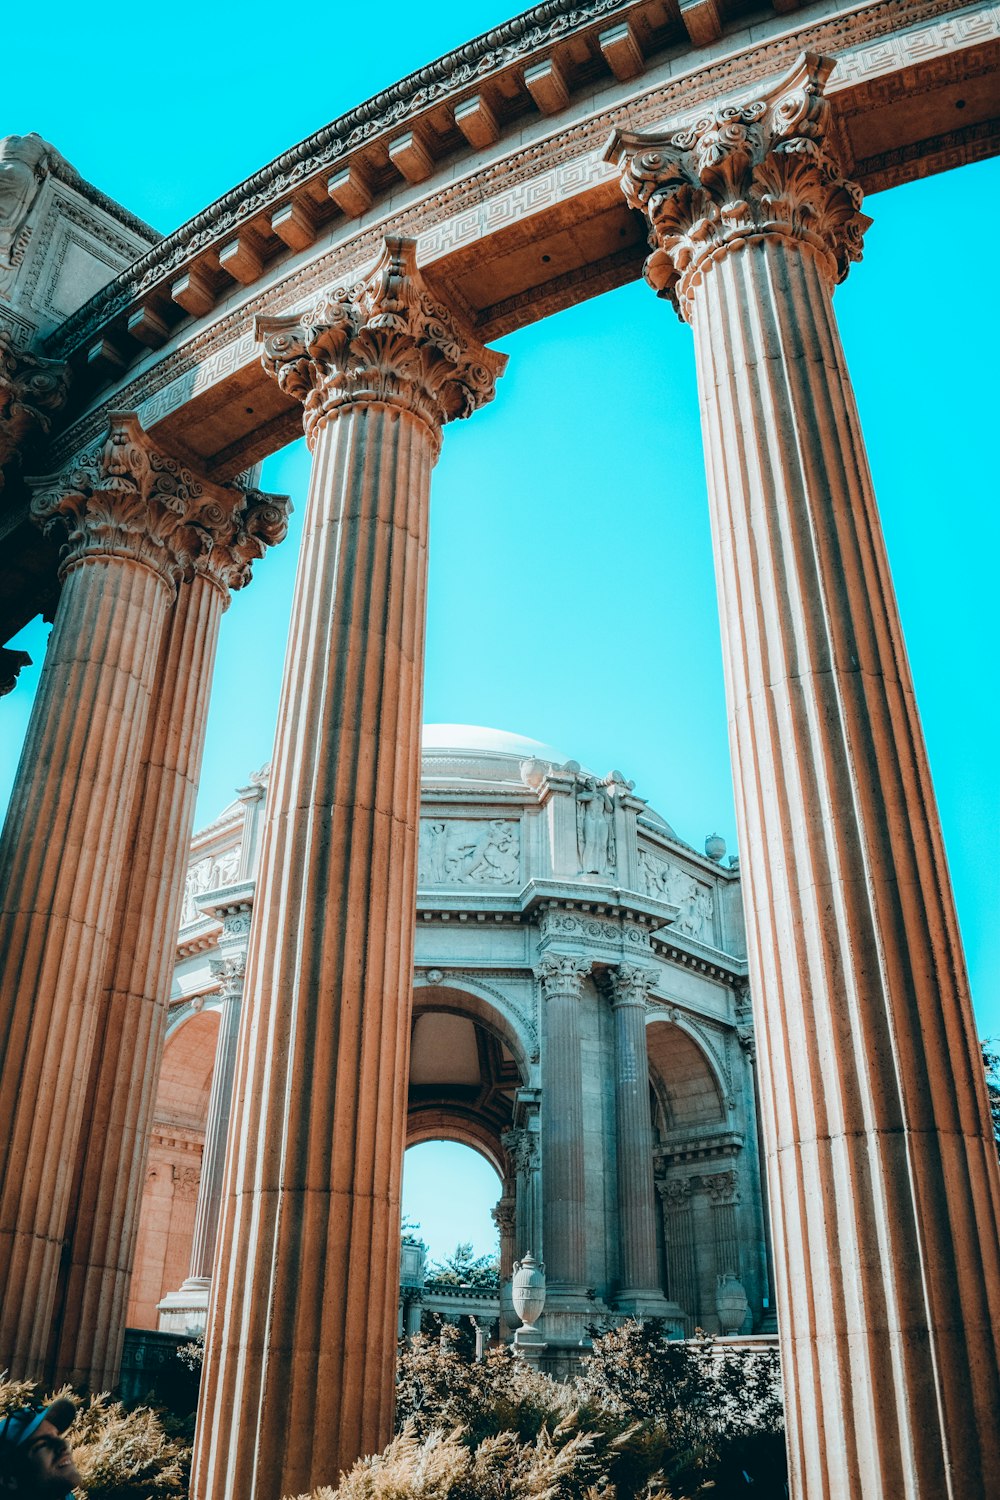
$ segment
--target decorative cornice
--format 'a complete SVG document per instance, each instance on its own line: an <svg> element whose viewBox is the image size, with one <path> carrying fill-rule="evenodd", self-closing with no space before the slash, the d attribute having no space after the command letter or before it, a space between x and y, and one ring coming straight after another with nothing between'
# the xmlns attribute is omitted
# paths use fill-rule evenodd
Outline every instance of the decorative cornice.
<svg viewBox="0 0 1000 1500"><path fill-rule="evenodd" d="M0 328L0 491L4 484L3 467L16 455L30 438L48 433L52 416L63 404L68 390L69 372L62 362L43 358L14 347L8 330Z"/></svg>
<svg viewBox="0 0 1000 1500"><path fill-rule="evenodd" d="M20 671L26 666L31 665L31 657L27 652L13 648L0 647L0 698L12 692L16 684Z"/></svg>
<svg viewBox="0 0 1000 1500"><path fill-rule="evenodd" d="M643 268L647 280L659 295L670 299L681 317L690 322L693 298L707 268L720 256L767 236L806 244L817 255L831 286L845 279L850 263L861 258L863 233L871 221L860 212L862 189L844 176L829 143L831 106L822 93L835 61L806 52L778 85L754 98L710 109L686 127L647 133L615 132L604 154L619 167L625 200L649 218L653 251Z"/></svg>
<svg viewBox="0 0 1000 1500"><path fill-rule="evenodd" d="M34 491L30 515L47 535L61 526L68 536L61 552L60 576L88 557L129 557L152 568L171 590L198 571L225 589L242 587L248 581L253 560L262 555L266 545L281 540L287 528L288 499L215 484L194 474L179 460L154 444L133 414L114 413L104 443L63 474L30 479Z"/></svg>
<svg viewBox="0 0 1000 1500"><path fill-rule="evenodd" d="M592 969L592 959L578 955L548 952L540 960L533 972L541 984L545 998L549 999L556 995L570 995L577 999L581 994L584 981Z"/></svg>
<svg viewBox="0 0 1000 1500"><path fill-rule="evenodd" d="M264 342L262 365L285 392L303 403L305 435L311 447L320 426L339 411L356 403L385 405L411 412L426 422L437 442L444 422L467 416L494 397L496 379L503 373L508 357L487 349L458 327L448 310L433 298L416 266L416 241L398 236L385 239L382 252L369 276L352 286L338 289L300 317L257 318L255 335Z"/></svg>

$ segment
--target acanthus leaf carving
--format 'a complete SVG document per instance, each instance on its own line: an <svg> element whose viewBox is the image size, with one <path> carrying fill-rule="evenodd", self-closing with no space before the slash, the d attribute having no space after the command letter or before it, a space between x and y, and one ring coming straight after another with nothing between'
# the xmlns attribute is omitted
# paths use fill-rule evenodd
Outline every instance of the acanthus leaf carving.
<svg viewBox="0 0 1000 1500"><path fill-rule="evenodd" d="M536 978L540 981L546 1000L558 994L579 997L582 993L583 982L592 971L592 959L575 954L554 953L550 951L543 956L534 970Z"/></svg>
<svg viewBox="0 0 1000 1500"><path fill-rule="evenodd" d="M656 970L645 966L628 963L624 963L617 966L610 974L610 983L613 1006L631 1004L645 1006L658 977Z"/></svg>
<svg viewBox="0 0 1000 1500"><path fill-rule="evenodd" d="M863 234L871 221L861 211L861 187L845 177L830 144L830 104L822 93L834 61L804 52L789 74L771 90L750 101L711 108L685 127L649 133L615 132L605 154L620 167L622 189L629 204L649 218L651 252L645 267L646 278L660 296L670 299L682 318L691 322L694 294L705 270L719 256L766 235L798 241L817 255L831 285L844 280L851 262L861 258Z"/></svg>
<svg viewBox="0 0 1000 1500"><path fill-rule="evenodd" d="M339 287L303 315L256 319L256 337L263 342L262 365L288 395L304 404L304 428L311 447L320 426L338 411L355 404L385 405L414 413L427 424L437 445L444 422L465 417L494 397L495 385L506 364L506 357L486 348L458 326L449 311L433 298L417 268L415 240L394 236L385 239L381 255L369 275L351 287Z"/></svg>
<svg viewBox="0 0 1000 1500"><path fill-rule="evenodd" d="M61 550L60 574L87 557L127 556L152 568L171 590L198 571L210 576L224 590L246 584L252 562L274 540L280 540L287 529L288 499L216 484L197 475L180 460L153 443L134 414L112 413L106 438L63 474L32 478L31 518L48 534L57 529L66 530L66 540Z"/></svg>
<svg viewBox="0 0 1000 1500"><path fill-rule="evenodd" d="M44 435L49 431L52 414L61 407L66 397L69 380L68 367L61 362L46 359L15 347L10 332L0 327L0 491L4 486L3 467L32 437Z"/></svg>

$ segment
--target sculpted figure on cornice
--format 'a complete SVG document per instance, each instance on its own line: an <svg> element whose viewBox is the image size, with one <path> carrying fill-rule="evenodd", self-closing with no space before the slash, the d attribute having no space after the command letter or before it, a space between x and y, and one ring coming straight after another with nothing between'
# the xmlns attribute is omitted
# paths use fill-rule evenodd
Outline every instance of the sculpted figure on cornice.
<svg viewBox="0 0 1000 1500"><path fill-rule="evenodd" d="M236 879L242 846L238 844L214 858L210 856L201 859L188 869L185 882L185 896L182 911L182 925L200 920L201 914L198 905L199 898L207 892L231 884Z"/></svg>
<svg viewBox="0 0 1000 1500"><path fill-rule="evenodd" d="M761 235L795 239L817 256L831 285L845 279L850 263L861 258L863 234L871 221L860 210L862 190L844 176L829 143L830 105L821 92L834 65L832 60L805 52L792 72L774 89L748 101L709 109L688 125L662 133L615 132L606 155L621 167L621 185L628 203L649 217L652 252L645 265L646 278L660 296L670 299L681 317L690 322L693 292L715 258Z"/></svg>
<svg viewBox="0 0 1000 1500"><path fill-rule="evenodd" d="M154 445L133 414L113 414L107 437L99 447L62 475L33 479L32 517L47 534L60 527L68 536L61 550L60 575L87 557L127 556L154 569L171 590L198 570L227 590L245 585L254 559L286 535L289 498L217 485L199 477L176 458Z"/></svg>
<svg viewBox="0 0 1000 1500"><path fill-rule="evenodd" d="M33 131L25 136L11 135L0 140L0 272L15 267L23 257L28 238L22 231L49 161L55 154L54 149Z"/></svg>
<svg viewBox="0 0 1000 1500"><path fill-rule="evenodd" d="M605 786L592 777L587 776L579 778L575 792L578 853L581 873L607 874L614 870L616 859L613 801Z"/></svg>
<svg viewBox="0 0 1000 1500"><path fill-rule="evenodd" d="M515 886L519 878L520 837L517 823L494 818L487 822L464 820L423 818L420 825L419 882L423 887L455 884Z"/></svg>
<svg viewBox="0 0 1000 1500"><path fill-rule="evenodd" d="M391 236L370 275L354 285L337 289L300 317L257 318L257 336L265 343L261 363L285 391L303 404L306 439L312 447L318 428L334 413L353 404L382 404L411 412L426 422L439 444L441 426L451 419L464 418L492 398L507 358L480 345L431 294L417 269L415 242Z"/></svg>

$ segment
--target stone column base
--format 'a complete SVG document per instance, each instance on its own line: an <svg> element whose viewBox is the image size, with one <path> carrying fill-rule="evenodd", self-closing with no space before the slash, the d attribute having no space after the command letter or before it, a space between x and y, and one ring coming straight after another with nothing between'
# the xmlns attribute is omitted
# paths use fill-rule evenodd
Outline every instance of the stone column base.
<svg viewBox="0 0 1000 1500"><path fill-rule="evenodd" d="M205 1333L211 1281L209 1277L188 1277L178 1290L168 1293L156 1307L159 1314L158 1329L160 1333L188 1334L192 1338Z"/></svg>
<svg viewBox="0 0 1000 1500"><path fill-rule="evenodd" d="M514 1352L538 1370L542 1355L548 1347L537 1328L529 1325L523 1325L515 1331L513 1342Z"/></svg>

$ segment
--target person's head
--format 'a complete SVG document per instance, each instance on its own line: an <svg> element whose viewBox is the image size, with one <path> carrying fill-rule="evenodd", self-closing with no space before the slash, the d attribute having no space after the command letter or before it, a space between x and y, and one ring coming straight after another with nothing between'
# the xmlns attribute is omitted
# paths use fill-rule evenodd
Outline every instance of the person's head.
<svg viewBox="0 0 1000 1500"><path fill-rule="evenodd" d="M64 1433L75 1418L76 1408L69 1399L59 1398L46 1408L24 1409L0 1418L0 1495L9 1500L63 1500L81 1480Z"/></svg>

